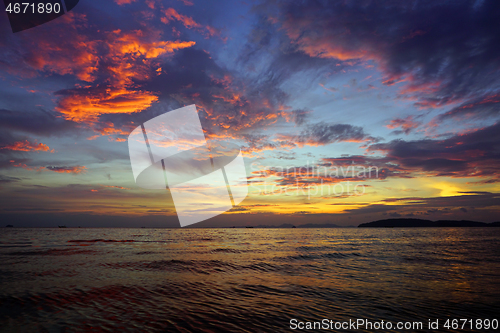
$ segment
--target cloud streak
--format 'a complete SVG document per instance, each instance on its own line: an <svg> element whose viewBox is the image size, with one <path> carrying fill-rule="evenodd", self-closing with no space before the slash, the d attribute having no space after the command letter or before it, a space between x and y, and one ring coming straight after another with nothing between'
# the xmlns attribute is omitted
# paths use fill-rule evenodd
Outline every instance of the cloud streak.
<svg viewBox="0 0 500 333"><path fill-rule="evenodd" d="M289 141L300 146L308 145L311 146L320 146L338 142L355 142L359 143L368 142L377 142L378 139L368 135L364 131L362 127L345 124L330 124L323 122L320 123L307 125L305 129L301 131L301 133L297 135L290 135L282 134L278 135L278 139L284 141Z"/></svg>
<svg viewBox="0 0 500 333"><path fill-rule="evenodd" d="M13 164L14 167L20 167L26 170L33 171L41 172L42 171L51 171L56 173L65 174L65 173L70 174L78 174L85 173L88 169L84 166L78 166L80 165L72 166L29 166L23 163L16 163L18 164Z"/></svg>
<svg viewBox="0 0 500 333"><path fill-rule="evenodd" d="M36 139L33 143L32 143L27 140L23 141L20 141L12 143L14 144L6 145L0 148L0 150L4 149L14 151L21 151L25 152L34 151L42 151L54 153L54 149L51 150L47 145L42 143L38 143Z"/></svg>

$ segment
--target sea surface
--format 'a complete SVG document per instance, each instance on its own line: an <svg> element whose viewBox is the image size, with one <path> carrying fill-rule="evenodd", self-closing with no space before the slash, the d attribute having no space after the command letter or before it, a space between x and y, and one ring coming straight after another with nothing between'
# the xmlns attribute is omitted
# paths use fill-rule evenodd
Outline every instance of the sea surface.
<svg viewBox="0 0 500 333"><path fill-rule="evenodd" d="M500 319L500 228L346 229L95 229L1 228L0 233L0 332L281 332L300 331L291 327L291 323L320 321L324 319L339 322L361 319L374 322L424 322L424 330L379 329L329 330L359 332L435 332L500 331L496 330L456 329L442 327L446 319ZM439 320L439 330L429 330L428 320ZM317 328L308 331L329 331Z"/></svg>

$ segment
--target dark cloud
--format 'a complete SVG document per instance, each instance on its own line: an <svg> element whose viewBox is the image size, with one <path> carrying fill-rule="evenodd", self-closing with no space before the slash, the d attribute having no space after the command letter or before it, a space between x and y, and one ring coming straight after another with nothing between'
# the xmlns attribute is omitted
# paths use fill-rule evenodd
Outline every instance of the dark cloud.
<svg viewBox="0 0 500 333"><path fill-rule="evenodd" d="M32 163L32 159L27 156L34 157L30 151L44 152L42 154L54 152L53 147L49 147L45 143L36 141L32 136L43 137L52 137L65 138L77 136L82 129L78 129L75 123L56 117L54 113L46 111L41 109L29 111L16 111L0 109L0 168L12 168L14 165L25 166Z"/></svg>
<svg viewBox="0 0 500 333"><path fill-rule="evenodd" d="M445 139L425 139L409 141L400 139L391 141L387 143L378 143L372 144L367 147L368 152L381 154L382 156L361 155L327 158L323 158L318 165L328 167L333 165L348 166L352 164L378 168L379 178L394 177L413 177L421 171L429 176L442 176L476 178L484 178L474 183L490 184L500 181L500 122L491 126L475 130L462 134L457 134Z"/></svg>
<svg viewBox="0 0 500 333"><path fill-rule="evenodd" d="M379 140L365 133L362 127L345 124L330 124L323 122L320 123L307 125L297 136L280 134L279 138L292 142L300 146L305 145L318 146L338 142L376 142Z"/></svg>
<svg viewBox="0 0 500 333"><path fill-rule="evenodd" d="M0 40L0 69L9 74L40 86L43 77L61 90L54 92L57 99L54 115L44 115L42 120L58 116L58 119L50 119L46 125L33 119L22 120L22 115L15 115L16 119L7 119L6 125L22 127L22 130L51 132L55 125L64 126L76 122L73 126L77 133L90 128L101 135L120 136L120 141L130 128L131 117L118 126L108 121L100 122L100 117L109 114L127 114L139 112L147 108L158 99L153 92L137 89L134 81L145 80L157 74L158 65L177 50L195 45L194 41L171 36L168 29L163 31L165 24L160 21L161 12L156 15L143 3L138 11L119 11L110 17L100 8L93 8L96 4L82 4L79 9L49 23L14 36L11 32L7 33L8 23L0 22L1 35ZM147 10L152 16L145 20Z"/></svg>
<svg viewBox="0 0 500 333"><path fill-rule="evenodd" d="M405 118L400 118L392 119L388 125L386 125L387 128L392 129L401 128L400 130L396 130L391 133L396 135L403 134L403 133L407 135L411 133L416 128L421 125L421 123L413 118L413 116L409 116Z"/></svg>
<svg viewBox="0 0 500 333"><path fill-rule="evenodd" d="M387 214L392 217L401 217L402 215L396 212L391 213Z"/></svg>
<svg viewBox="0 0 500 333"><path fill-rule="evenodd" d="M486 207L498 205L500 201L500 195L497 193L486 192L457 192L460 195L444 197L432 197L428 198L424 197L414 197L390 198L382 200L383 202L392 203L399 202L397 203L403 204L420 206L424 206L428 208L451 207Z"/></svg>
<svg viewBox="0 0 500 333"><path fill-rule="evenodd" d="M70 121L67 121L59 117L53 112L46 111L42 109L21 111L22 110L12 110L0 109L0 131L3 133L21 132L21 133L48 137L53 136L72 135L77 128L76 124Z"/></svg>
<svg viewBox="0 0 500 333"><path fill-rule="evenodd" d="M349 155L349 156L329 158L322 158L318 166L323 167L330 168L334 166L346 169L354 165L360 168L365 168L367 171L366 178L383 180L389 177L408 178L413 178L411 171L397 164L393 163L390 158L384 157L377 157L362 155Z"/></svg>
<svg viewBox="0 0 500 333"><path fill-rule="evenodd" d="M452 119L459 120L463 119L478 118L497 118L500 114L500 93L495 95L489 95L478 97L451 109L451 110L445 113L438 116L437 120L442 121Z"/></svg>
<svg viewBox="0 0 500 333"><path fill-rule="evenodd" d="M241 138L245 134L253 133L257 129L265 128L279 121L285 121L289 115L285 110L285 104L288 97L279 86L281 81L276 82L273 78L266 79L262 78L255 79L244 77L237 72L226 69L218 65L207 52L194 47L178 51L170 60L161 64L162 70L161 74L142 84L141 88L158 93L160 105L152 106L149 112L160 112L166 107L172 109L191 104L195 104L199 107L203 127L208 135L237 137ZM299 113L298 118L300 122L304 117Z"/></svg>
<svg viewBox="0 0 500 333"><path fill-rule="evenodd" d="M309 117L312 111L310 110L298 109L300 110L295 110L291 112L292 114L292 119L296 125L300 126L304 124Z"/></svg>
<svg viewBox="0 0 500 333"><path fill-rule="evenodd" d="M453 214L457 212L461 214L466 213L470 210L473 211L478 207L485 211L492 212L500 205L500 195L495 193L485 192L479 192L477 193L463 193L462 195L443 197L433 197L427 198L421 197L417 198L413 197L406 198L388 199L382 201L391 203L398 202L397 206L393 204L388 205L384 204L370 204L359 208L347 209L344 212L355 214L377 214L388 215L393 217L406 216L415 216L420 215L420 216L436 214Z"/></svg>
<svg viewBox="0 0 500 333"><path fill-rule="evenodd" d="M425 107L435 107L485 94L490 91L498 91L500 84L499 70L500 66L500 24L500 2L494 0L476 1L463 0L451 1L399 1L395 0L377 1L349 2L339 1L285 1L262 7L279 22L280 26L290 39L291 43L304 53L315 58L326 58L348 61L375 61L386 74L386 84L392 84L405 79L405 85L400 93L415 96L419 99L418 105Z"/></svg>
<svg viewBox="0 0 500 333"><path fill-rule="evenodd" d="M469 177L489 177L498 178L500 174L500 123L464 134L459 134L443 140L433 139L425 139L412 141L396 140L386 143L374 144L368 147L368 150L373 152L377 151L383 153L387 162L395 163L404 169L418 171L424 171L436 176Z"/></svg>
<svg viewBox="0 0 500 333"><path fill-rule="evenodd" d="M18 177L14 177L8 176L0 175L0 184L4 183L8 183L17 182L21 181L22 179Z"/></svg>
<svg viewBox="0 0 500 333"><path fill-rule="evenodd" d="M241 148L247 152L257 152L265 150L273 150L283 148L295 148L297 145L293 142L289 140L274 140L267 135L251 134L243 134L242 137L247 143Z"/></svg>
<svg viewBox="0 0 500 333"><path fill-rule="evenodd" d="M272 169L250 178L252 183L261 176L271 178L279 186L311 186L325 182L383 180L388 177L412 177L422 173L431 176L479 177L479 184L499 182L499 124L458 135L409 141L399 140L383 143L368 134L364 128L347 124L321 123L312 124L308 109L293 110L289 105L301 105L302 91L340 73L354 65L375 66L382 72L386 86L398 83L400 97L414 100L420 107L438 107L452 103L461 104L435 120L498 117L500 46L500 3L493 1L358 1L276 1L256 4L247 19L259 18L250 34L223 46L220 30L212 28L231 11L203 3L190 9L171 9L158 2L154 11L141 2L98 10L99 4L81 3L78 10L48 24L17 35L11 34L5 16L0 16L0 69L6 82L27 96L25 101L5 89L10 100L4 102L0 111L0 147L16 147L21 151L1 150L0 168L22 168L54 177L58 173L82 173L96 161L103 164L116 159L128 169L126 143L116 144L109 150L94 141L73 143L72 136L85 133L92 139L106 135L111 140L124 141L131 129L159 114L190 104L198 105L206 135L213 138L237 138L245 141L243 149L248 152L297 148L305 145L320 146L338 142L358 142L369 148L367 154L322 159L318 165L300 167L301 175ZM157 194L145 196L117 185L72 185L62 188L34 185L17 197L10 198L18 189L16 177L0 176L0 182L14 189L3 197L6 208L15 201L20 202L18 209L31 209L24 200L44 200L53 205L68 197L78 202L93 198L95 204L79 208L97 210L106 208L111 211L138 198L153 199ZM498 198L489 193L464 193L452 199L417 197L387 200L355 211L402 216L474 212L471 206L482 207L498 206ZM376 166L378 174L363 178L349 176L330 177L314 174L317 167L349 166L353 162L367 167ZM41 161L32 150L47 142L42 137L72 137L68 142L57 147L57 153L72 153L80 157L76 159ZM388 126L397 134L410 134L420 126L422 119L416 116L393 119ZM360 77L349 81L349 88L359 92L373 87ZM268 155L281 160L299 159L294 153L278 151ZM273 136L267 129L277 124L284 135ZM52 111L22 105L46 105L56 105ZM165 213L171 210L152 206L148 212ZM237 32L246 33L247 25L238 23ZM38 97L55 90L55 94L44 97L46 101L39 103ZM107 169L100 169L98 177L104 178ZM80 177L61 175L61 179L76 179ZM109 203L110 198L116 198L116 204ZM35 85L40 92L30 92Z"/></svg>
<svg viewBox="0 0 500 333"><path fill-rule="evenodd" d="M337 72L341 71L344 67L340 61L332 61L331 59L313 58L303 52L295 45L290 43L290 39L285 35L279 32L279 26L275 24L274 16L269 13L268 2L261 6L255 6L255 12L258 16L258 21L254 26L248 37L247 42L239 55L238 61L239 65L245 68L250 73L256 74L258 69L259 80L277 83L283 82L291 77L295 73L313 70L318 72L318 75L322 71Z"/></svg>
<svg viewBox="0 0 500 333"><path fill-rule="evenodd" d="M274 124L278 122L293 121L298 125L305 124L307 111L299 110L290 113L286 104L289 97L280 86L294 74L302 70L328 67L336 71L340 70L329 59L312 59L289 43L287 38L274 33L270 35L278 36L279 52L269 58L265 69L259 69L259 75L249 75L247 71L230 70L214 60L211 54L198 46L200 37L186 32L191 27L196 31L210 27L196 23L189 23L184 20L190 16L180 10L168 9L161 4L157 11L152 11L144 4L135 4L138 10L134 12L120 12L121 25L115 18L85 6L79 7L81 12L68 14L63 19L21 36L22 43L16 43L11 36L0 38L0 45L4 47L0 53L0 66L10 71L17 69L14 74L26 77L64 77L66 87L55 92L56 102L55 114L63 117L51 120L49 125L33 128L30 121L24 122L14 118L6 122L12 126L22 126L24 130L50 131L56 125L76 128L74 121L81 128L94 130L98 135L109 135L122 142L133 127L161 113L189 104L196 104L200 109L204 128L208 136L221 137L237 137ZM265 37L272 25L262 14L261 21L267 23L263 26L257 25L241 55L239 63L249 68L254 61L261 62L263 53L269 53L274 42ZM171 35L170 30L161 27L177 28L178 34ZM165 22L165 10L171 10ZM94 27L93 22L99 22L99 30ZM141 15L147 15L147 21Z"/></svg>

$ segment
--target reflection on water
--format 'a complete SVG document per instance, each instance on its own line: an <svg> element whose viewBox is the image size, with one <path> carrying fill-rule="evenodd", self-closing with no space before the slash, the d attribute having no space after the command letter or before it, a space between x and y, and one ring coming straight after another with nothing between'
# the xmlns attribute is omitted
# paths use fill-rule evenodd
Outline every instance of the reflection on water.
<svg viewBox="0 0 500 333"><path fill-rule="evenodd" d="M377 321L422 321L427 323L428 319L465 318L497 318L500 311L500 289L498 285L500 273L500 228L385 229L56 229L0 229L0 332L127 331L156 332L267 332L290 331L290 319L295 318L301 321L318 321L326 318L337 321L361 318Z"/></svg>

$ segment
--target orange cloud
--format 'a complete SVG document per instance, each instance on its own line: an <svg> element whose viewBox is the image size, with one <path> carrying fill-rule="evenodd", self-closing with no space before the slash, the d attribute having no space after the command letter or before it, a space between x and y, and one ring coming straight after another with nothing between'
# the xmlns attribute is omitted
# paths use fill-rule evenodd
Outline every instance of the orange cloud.
<svg viewBox="0 0 500 333"><path fill-rule="evenodd" d="M226 96L228 97L221 95L213 95L214 98L218 98L223 100L223 101L231 104L236 106L240 106L243 102L241 99L241 95L239 94L234 94L233 92L232 96Z"/></svg>
<svg viewBox="0 0 500 333"><path fill-rule="evenodd" d="M116 4L117 3L119 5L132 4L130 3L137 1L135 0L114 0Z"/></svg>
<svg viewBox="0 0 500 333"><path fill-rule="evenodd" d="M493 95L487 96L463 105L455 108L451 110L440 116L441 119L448 117L454 117L458 116L458 117L462 116L469 117L473 116L475 111L477 107L492 105L496 105L496 104L500 103L500 94L495 94Z"/></svg>
<svg viewBox="0 0 500 333"><path fill-rule="evenodd" d="M113 123L109 122L103 124L105 127L102 128L94 127L94 131L98 132L99 134L86 138L89 140L93 140L101 136L123 135L127 135L132 131L133 127L133 126L126 130L115 128ZM114 138L114 141L118 142L122 142L126 141L126 139L118 137L119 138Z"/></svg>
<svg viewBox="0 0 500 333"><path fill-rule="evenodd" d="M142 31L135 31L131 33L122 33L119 29L113 32L115 36L117 36L109 46L111 51L111 56L122 56L126 55L143 56L147 59L154 58L167 53L172 53L176 50L193 46L196 42L192 41L153 41L149 42L143 40L145 36Z"/></svg>
<svg viewBox="0 0 500 333"><path fill-rule="evenodd" d="M409 116L405 118L398 118L391 120L389 124L385 126L390 129L395 129L399 127L401 127L403 132L408 135L411 131L411 130L416 128L422 124L413 120L413 116Z"/></svg>
<svg viewBox="0 0 500 333"><path fill-rule="evenodd" d="M337 92L338 90L338 89L331 87L329 88L324 85L325 84L319 83L320 86L326 90L332 92Z"/></svg>
<svg viewBox="0 0 500 333"><path fill-rule="evenodd" d="M284 29L288 36L303 52L312 57L329 58L334 58L342 61L359 59L368 60L378 58L375 53L368 50L368 48L364 48L360 45L357 47L348 48L342 41L348 33L342 34L338 36L339 41L332 40L331 36L321 36L321 34L314 34L314 36L308 36L303 33L304 30L310 29L309 24L311 22L298 22L290 18L282 22Z"/></svg>
<svg viewBox="0 0 500 333"><path fill-rule="evenodd" d="M406 86L401 89L400 92L402 94L412 94L416 93L423 94L430 94L434 93L438 91L441 84L441 81L425 83L416 83L412 76L410 76L412 82Z"/></svg>
<svg viewBox="0 0 500 333"><path fill-rule="evenodd" d="M93 33L94 29L89 29L89 25L85 14L71 12L54 22L49 31L41 33L37 30L30 34L19 36L19 45L23 45L22 52L0 41L0 48L19 55L6 69L12 74L23 77L33 77L39 75L72 75L86 84L78 83L72 88L59 93L56 109L64 118L78 122L85 122L92 125L98 121L99 115L113 113L132 113L141 111L149 107L157 98L153 92L143 91L137 88L134 82L146 80L152 76L157 74L156 70L159 66L158 57L171 55L177 50L194 46L195 41L162 41L162 31L149 27L145 29L125 32L121 30L107 31L98 31L98 34ZM119 4L131 3L131 0L115 0Z"/></svg>
<svg viewBox="0 0 500 333"><path fill-rule="evenodd" d="M24 141L22 141L16 142L10 145L7 145L1 148L0 149L4 149L16 151L22 151L26 152L31 151L47 151L52 153L54 152L53 148L52 150L46 145L42 143L37 143L36 139L35 142L31 143L27 140Z"/></svg>
<svg viewBox="0 0 500 333"><path fill-rule="evenodd" d="M130 131L123 131L125 130L115 128L113 123L108 123L110 122L104 124L108 127L105 127L99 130L99 133L102 135L112 135L116 134L123 135L128 135ZM132 129L133 128L129 129L132 130Z"/></svg>
<svg viewBox="0 0 500 333"><path fill-rule="evenodd" d="M170 54L177 50L193 46L196 42L190 41L148 41L159 36L147 36L140 30L125 33L120 30L116 30L107 34L107 54L101 56L103 67L108 76L105 84L94 87L74 89L67 91L59 101L56 109L67 119L79 122L95 123L101 114L131 113L139 112L147 108L159 98L151 92L134 89L133 79L144 80L149 78L155 71L151 60L163 55Z"/></svg>
<svg viewBox="0 0 500 333"><path fill-rule="evenodd" d="M23 56L20 63L7 67L7 71L13 74L25 77L32 77L38 75L38 72L44 72L53 73L61 75L74 75L82 81L91 82L95 79L95 71L98 69L99 59L98 53L99 41L90 40L87 36L77 33L78 28L87 25L87 19L85 14L71 12L62 17L53 28L58 29L56 34L46 33L42 35L37 35L37 32L27 35L21 37L20 42L23 46ZM5 44L1 47L8 47ZM53 36L57 36L55 41Z"/></svg>
<svg viewBox="0 0 500 333"><path fill-rule="evenodd" d="M159 98L150 92L135 90L128 90L125 88L113 88L109 87L103 91L96 91L90 92L86 90L82 91L77 91L70 95L64 97L60 100L56 109L59 112L67 119L79 122L93 122L97 121L99 116L103 114L108 114L131 113L138 112L147 108Z"/></svg>
<svg viewBox="0 0 500 333"><path fill-rule="evenodd" d="M172 21L177 21L182 23L186 28L190 29L194 29L198 30L205 31L208 36L214 36L219 32L215 28L208 26L204 26L200 24L195 21L190 17L180 14L173 8L169 8L163 11L165 16L161 18L161 23L167 24Z"/></svg>
<svg viewBox="0 0 500 333"><path fill-rule="evenodd" d="M186 28L198 28L202 27L201 25L196 22L190 17L180 14L173 8L169 8L165 10L164 11L165 17L161 18L161 21L166 24L170 21L172 20L176 20L181 22Z"/></svg>
<svg viewBox="0 0 500 333"><path fill-rule="evenodd" d="M338 46L328 40L322 41L316 41L316 44L314 44L307 38L303 38L300 44L301 46L301 50L311 57L328 58L334 58L338 59L342 61L367 58L367 60L374 57L373 55L369 55L368 51L364 50L348 50L344 48Z"/></svg>

